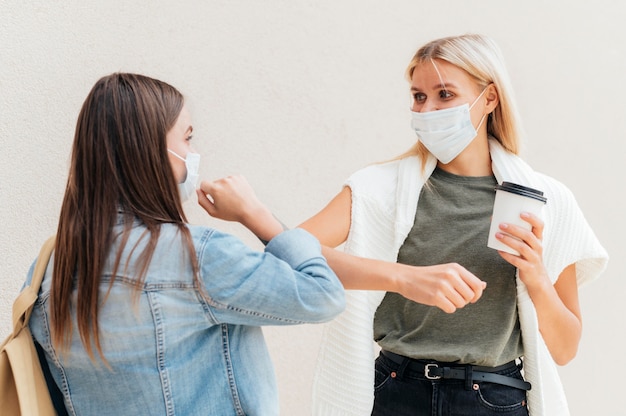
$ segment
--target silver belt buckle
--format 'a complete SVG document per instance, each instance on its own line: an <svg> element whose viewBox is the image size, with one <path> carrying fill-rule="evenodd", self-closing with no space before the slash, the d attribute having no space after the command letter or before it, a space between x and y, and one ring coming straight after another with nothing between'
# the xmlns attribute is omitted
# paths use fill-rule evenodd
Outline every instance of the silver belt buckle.
<svg viewBox="0 0 626 416"><path fill-rule="evenodd" d="M440 379L441 379L441 376L438 376L430 375L430 372L431 368L438 368L438 365L433 363L431 363L425 365L424 374L427 379L435 380Z"/></svg>

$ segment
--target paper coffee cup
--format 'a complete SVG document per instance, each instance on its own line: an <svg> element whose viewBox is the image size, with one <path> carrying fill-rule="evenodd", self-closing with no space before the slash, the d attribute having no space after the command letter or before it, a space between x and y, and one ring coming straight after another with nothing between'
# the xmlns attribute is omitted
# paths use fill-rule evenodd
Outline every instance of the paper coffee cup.
<svg viewBox="0 0 626 416"><path fill-rule="evenodd" d="M497 232L503 232L499 228L500 223L507 223L516 225L531 230L531 225L519 217L522 212L528 212L541 217L542 210L547 200L542 191L509 182L502 182L502 184L496 186L496 195L494 205L487 246L494 249L507 252L519 256L519 252L500 242L495 236Z"/></svg>

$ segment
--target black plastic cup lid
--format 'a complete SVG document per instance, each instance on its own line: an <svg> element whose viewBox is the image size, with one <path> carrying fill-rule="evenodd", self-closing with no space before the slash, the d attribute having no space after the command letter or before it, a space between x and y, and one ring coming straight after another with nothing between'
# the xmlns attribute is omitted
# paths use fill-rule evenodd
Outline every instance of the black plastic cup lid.
<svg viewBox="0 0 626 416"><path fill-rule="evenodd" d="M502 184L496 185L495 189L500 190L519 195L535 199L545 203L547 202L547 197L543 196L543 192L532 188L510 182L503 181Z"/></svg>

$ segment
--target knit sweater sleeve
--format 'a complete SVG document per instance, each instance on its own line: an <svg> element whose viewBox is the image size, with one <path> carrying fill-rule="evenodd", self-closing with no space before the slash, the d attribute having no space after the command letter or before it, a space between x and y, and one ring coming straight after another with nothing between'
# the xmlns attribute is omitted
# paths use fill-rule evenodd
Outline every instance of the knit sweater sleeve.
<svg viewBox="0 0 626 416"><path fill-rule="evenodd" d="M386 163L369 166L353 174L346 182L346 186L350 187L352 196L351 225L348 237L344 249L348 253L359 256L391 261L395 261L395 253L389 250L393 241L393 231L390 227L394 220L396 208L394 194L396 190L395 182L397 181L397 165L393 163Z"/></svg>
<svg viewBox="0 0 626 416"><path fill-rule="evenodd" d="M563 270L570 264L575 264L578 284L580 286L598 277L606 267L608 257L583 215L571 191L561 183L550 177L537 173L535 186L543 190L548 199L544 212L545 229L543 239L543 258L550 279L555 283ZM536 311L525 287L518 277L518 309L524 347L524 360L525 378L534 386L528 393L528 397L530 414L534 416L569 416L569 411L565 394L559 376L556 365L551 357L548 349L539 332Z"/></svg>
<svg viewBox="0 0 626 416"><path fill-rule="evenodd" d="M346 308L342 314L324 327L313 386L313 416L360 416L372 413L373 396L374 370L373 364L375 353L372 322L375 311L385 292L348 290L346 294ZM396 253L393 248L394 237L395 195L397 176L397 165L393 163L370 166L355 173L347 180L346 185L350 187L352 195L351 228L344 249L348 253L363 257L392 261L396 261Z"/></svg>
<svg viewBox="0 0 626 416"><path fill-rule="evenodd" d="M544 260L550 277L554 283L562 271L571 264L576 264L576 274L579 287L597 278L606 268L608 261L608 254L598 240L579 207L572 192L562 183L546 175L538 174L544 183L544 191L548 198L547 204L551 205L555 208L546 206L546 228L544 232Z"/></svg>

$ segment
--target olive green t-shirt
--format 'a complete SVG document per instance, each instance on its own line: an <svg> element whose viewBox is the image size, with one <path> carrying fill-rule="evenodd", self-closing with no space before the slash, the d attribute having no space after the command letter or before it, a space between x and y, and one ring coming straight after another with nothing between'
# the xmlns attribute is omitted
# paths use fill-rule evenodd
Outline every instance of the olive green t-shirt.
<svg viewBox="0 0 626 416"><path fill-rule="evenodd" d="M515 268L501 258L497 251L487 247L488 234L495 195L494 189L497 182L493 176L481 177L467 177L455 175L437 168L421 191L413 227L399 251L398 262L418 266L424 266L456 262L486 282L487 286L478 302L466 306L449 315L440 309L410 301L398 294L388 292L376 312L374 322L374 338L383 349L414 358L488 366L498 366L521 356L523 351L516 302Z"/></svg>

